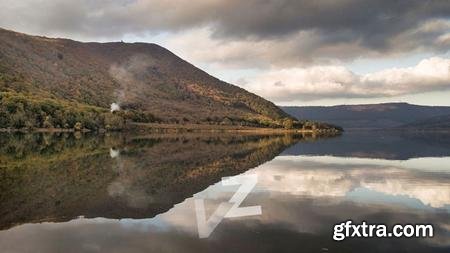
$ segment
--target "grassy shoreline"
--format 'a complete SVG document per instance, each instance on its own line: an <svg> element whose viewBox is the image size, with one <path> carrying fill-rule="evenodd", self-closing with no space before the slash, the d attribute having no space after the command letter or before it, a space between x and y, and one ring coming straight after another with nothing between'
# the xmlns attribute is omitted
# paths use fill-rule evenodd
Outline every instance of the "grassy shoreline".
<svg viewBox="0 0 450 253"><path fill-rule="evenodd" d="M341 133L337 130L323 129L294 129L276 128L254 127L243 126L225 125L192 124L177 124L155 123L131 123L121 130L117 130L117 132L146 132L167 133L198 132L210 132L214 133L227 132L272 133L306 133L310 134L331 133ZM0 128L0 132L22 132L26 133L35 132L47 132L51 133L66 132L95 132L88 129L82 129L81 131L77 131L74 129L52 128L17 129L9 128ZM107 132L106 130L102 129L97 132Z"/></svg>

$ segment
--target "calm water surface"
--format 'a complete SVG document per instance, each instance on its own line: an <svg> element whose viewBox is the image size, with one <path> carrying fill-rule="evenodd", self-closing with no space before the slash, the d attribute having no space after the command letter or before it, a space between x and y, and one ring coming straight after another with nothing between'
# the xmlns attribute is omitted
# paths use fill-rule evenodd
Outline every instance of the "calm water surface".
<svg viewBox="0 0 450 253"><path fill-rule="evenodd" d="M0 252L220 252L450 252L450 136L439 135L357 132L331 138L286 135L276 136L187 134L183 135L76 135L68 134L0 135ZM332 241L333 225L347 220L392 225L398 223L430 223L434 225L434 237L426 239L352 239L336 242ZM221 178L238 178L244 175L255 175L258 181L240 206L260 206L262 214L235 218L223 218L207 238L199 238L197 216L200 210L195 200L202 199L206 217L212 217L220 205L229 201L240 186L223 186Z"/></svg>

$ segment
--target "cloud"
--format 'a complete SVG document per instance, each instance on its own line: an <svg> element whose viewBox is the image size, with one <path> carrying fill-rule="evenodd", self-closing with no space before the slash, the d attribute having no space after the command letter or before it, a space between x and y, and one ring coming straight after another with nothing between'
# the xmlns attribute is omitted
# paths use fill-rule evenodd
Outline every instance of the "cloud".
<svg viewBox="0 0 450 253"><path fill-rule="evenodd" d="M448 69L448 60L437 58L425 60L414 68L392 69L365 75L357 75L341 65L360 59L399 59L404 56L419 55L447 55L450 48L450 2L438 0L384 0L380 1L362 0L313 1L305 0L192 0L188 3L183 0L101 0L97 1L83 0L76 1L56 0L2 0L0 27L46 36L101 41L135 38L157 39L161 44L189 61L229 80L239 80L238 84L266 98L279 103L301 100L306 101L330 98L370 98L391 97L445 89L449 88ZM249 73L266 71L258 77L251 77ZM229 78L231 71L240 70L235 77Z"/></svg>
<svg viewBox="0 0 450 253"><path fill-rule="evenodd" d="M361 57L383 56L414 51L443 52L450 48L450 5L449 1L431 0L427 1L417 0L381 1L341 0L337 1L319 0L250 0L246 1L234 0L192 0L188 2L181 0L105 0L101 1L27 0L20 1L2 0L0 26L21 31L52 36L64 36L92 40L121 38L129 34L140 35L164 32L170 34L175 39L186 31L205 30L197 40L192 39L184 44L189 48L194 48L199 44L214 46L214 50L196 49L207 51L210 56L205 57L211 62L219 61L239 65L270 65L281 66L349 60Z"/></svg>
<svg viewBox="0 0 450 253"><path fill-rule="evenodd" d="M388 69L372 73L361 75L356 74L342 66L315 66L304 68L289 68L265 72L259 76L247 80L246 88L260 95L273 100L279 103L300 100L312 100L320 98L334 98L338 97L355 98L364 98L391 97L424 92L450 89L450 59L446 59L437 57L428 58L423 60L413 67Z"/></svg>

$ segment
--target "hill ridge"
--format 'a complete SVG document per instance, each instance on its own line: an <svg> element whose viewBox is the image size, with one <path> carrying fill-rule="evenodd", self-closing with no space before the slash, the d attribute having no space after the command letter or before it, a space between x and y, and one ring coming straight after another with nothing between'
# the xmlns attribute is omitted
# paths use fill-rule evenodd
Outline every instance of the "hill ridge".
<svg viewBox="0 0 450 253"><path fill-rule="evenodd" d="M67 101L97 107L101 110L109 110L111 103L118 103L122 109L137 111L168 122L187 121L197 123L224 123L275 125L286 119L294 119L274 104L242 88L220 80L179 57L169 50L154 43L94 42L83 42L62 38L49 38L41 36L33 36L0 28L0 91L24 94L30 94L44 98Z"/></svg>
<svg viewBox="0 0 450 253"><path fill-rule="evenodd" d="M307 118L312 120L323 121L341 126L345 129L359 128L370 129L375 128L379 129L392 128L397 128L417 121L426 120L433 117L446 115L450 115L450 106L426 106L399 102L393 103L368 104L350 105L320 106L282 106L281 108L286 112L298 118Z"/></svg>

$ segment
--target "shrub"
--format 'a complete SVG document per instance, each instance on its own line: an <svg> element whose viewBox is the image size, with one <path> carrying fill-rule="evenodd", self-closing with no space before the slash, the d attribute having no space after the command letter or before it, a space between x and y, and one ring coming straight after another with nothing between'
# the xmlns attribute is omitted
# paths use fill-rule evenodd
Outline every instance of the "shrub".
<svg viewBox="0 0 450 253"><path fill-rule="evenodd" d="M76 122L76 124L74 126L74 130L77 131L81 131L83 128L82 124L80 122Z"/></svg>

